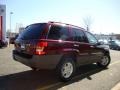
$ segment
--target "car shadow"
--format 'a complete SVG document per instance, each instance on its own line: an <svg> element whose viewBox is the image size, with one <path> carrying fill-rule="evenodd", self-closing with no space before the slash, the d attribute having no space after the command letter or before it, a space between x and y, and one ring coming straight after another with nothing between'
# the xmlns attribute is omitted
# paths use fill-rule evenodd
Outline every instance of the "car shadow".
<svg viewBox="0 0 120 90"><path fill-rule="evenodd" d="M0 47L0 49L3 49L7 47L5 47Z"/></svg>
<svg viewBox="0 0 120 90"><path fill-rule="evenodd" d="M57 77L54 71L55 70L46 70L34 71L30 70L22 72L12 74L8 75L0 76L0 90L37 90L35 89L40 90L44 89L47 90L55 90L67 85L71 84L75 82L77 82L85 78L89 79L87 80L92 80L92 78L90 76L99 72L104 69L98 67L97 65L93 64L89 65L82 66L78 68L77 67L77 71L74 77L71 81L67 82L60 82L60 81Z"/></svg>

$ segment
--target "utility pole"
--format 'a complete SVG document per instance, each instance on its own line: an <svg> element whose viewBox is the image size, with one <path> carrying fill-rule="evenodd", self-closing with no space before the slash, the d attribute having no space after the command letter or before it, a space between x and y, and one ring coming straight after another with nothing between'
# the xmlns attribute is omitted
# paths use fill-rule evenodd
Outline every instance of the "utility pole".
<svg viewBox="0 0 120 90"><path fill-rule="evenodd" d="M9 39L11 36L12 29L11 26L11 22L12 18L11 20L13 12L10 12L10 28Z"/></svg>

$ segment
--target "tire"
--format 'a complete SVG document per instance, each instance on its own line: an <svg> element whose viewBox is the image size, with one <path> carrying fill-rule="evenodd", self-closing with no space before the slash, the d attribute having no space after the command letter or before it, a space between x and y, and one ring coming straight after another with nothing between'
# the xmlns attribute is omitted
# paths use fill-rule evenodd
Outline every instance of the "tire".
<svg viewBox="0 0 120 90"><path fill-rule="evenodd" d="M111 60L109 55L104 55L102 59L101 58L100 62L97 62L97 65L100 67L105 68L110 64Z"/></svg>
<svg viewBox="0 0 120 90"><path fill-rule="evenodd" d="M58 65L56 69L58 77L60 77L58 78L64 82L71 80L75 73L76 69L76 67L75 63L72 58L68 57L64 57Z"/></svg>

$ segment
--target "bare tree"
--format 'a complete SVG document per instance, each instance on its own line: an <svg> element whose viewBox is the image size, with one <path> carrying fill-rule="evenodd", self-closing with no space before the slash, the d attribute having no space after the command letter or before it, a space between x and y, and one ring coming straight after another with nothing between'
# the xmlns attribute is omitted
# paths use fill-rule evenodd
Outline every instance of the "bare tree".
<svg viewBox="0 0 120 90"><path fill-rule="evenodd" d="M86 16L88 17L83 18L83 20L85 27L87 31L90 31L90 27L92 23L92 18L90 16Z"/></svg>
<svg viewBox="0 0 120 90"><path fill-rule="evenodd" d="M22 23L16 23L16 25L15 32L18 33L19 33L19 29L24 26L23 25Z"/></svg>

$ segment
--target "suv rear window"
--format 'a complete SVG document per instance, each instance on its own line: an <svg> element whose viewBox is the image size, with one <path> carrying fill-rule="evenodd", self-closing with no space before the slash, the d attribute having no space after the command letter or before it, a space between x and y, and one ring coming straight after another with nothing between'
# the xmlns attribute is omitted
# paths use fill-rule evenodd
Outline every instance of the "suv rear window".
<svg viewBox="0 0 120 90"><path fill-rule="evenodd" d="M67 40L69 35L68 34L68 30L66 26L54 25L52 25L49 32L48 39L60 40L58 39L63 40Z"/></svg>
<svg viewBox="0 0 120 90"><path fill-rule="evenodd" d="M38 24L34 24L27 26L23 32L19 35L17 39L27 40L32 39L39 39L40 37L40 36L45 29L46 23L40 23Z"/></svg>

